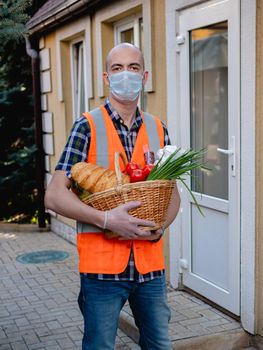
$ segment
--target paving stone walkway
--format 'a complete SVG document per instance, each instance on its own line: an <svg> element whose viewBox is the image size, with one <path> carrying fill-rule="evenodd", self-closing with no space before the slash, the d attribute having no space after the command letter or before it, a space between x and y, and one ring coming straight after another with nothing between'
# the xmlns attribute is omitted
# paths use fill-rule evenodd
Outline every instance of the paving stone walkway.
<svg viewBox="0 0 263 350"><path fill-rule="evenodd" d="M77 299L79 288L79 276L77 270L78 261L76 247L51 232L2 232L0 228L0 350L41 350L81 349L81 344L83 320L78 308ZM189 294L171 289L168 294L169 302L172 313L170 332L174 349L208 349L202 345L198 346L198 339L203 336L212 336L216 334L222 334L227 331L234 332L231 336L235 336L238 331L242 331L240 324L222 313ZM139 349L138 345L133 341L139 339L129 307L125 304L120 324L122 330L118 330L115 349ZM23 253L49 249L66 251L70 255L66 260L59 262L51 262L43 264L23 264L16 261L16 257ZM224 350L231 348L225 347L220 347ZM238 340L236 350L244 347L238 347ZM209 350L216 349L213 347L208 347ZM198 347L192 347L195 342ZM132 336L133 340L126 335Z"/></svg>
<svg viewBox="0 0 263 350"><path fill-rule="evenodd" d="M241 329L240 323L234 320L213 307L194 297L182 291L177 291L171 290L168 294L168 300L171 311L171 318L169 326L170 336L172 341L176 341L185 338L190 338L198 336L207 335L223 332L227 330L237 330ZM132 313L128 304L125 304L123 311L127 313L132 319Z"/></svg>
<svg viewBox="0 0 263 350"><path fill-rule="evenodd" d="M54 234L49 232L37 233L39 232L29 233L18 232L10 233L4 233L0 231L0 346L0 350L52 350L81 349L82 328L83 324L82 317L76 301L79 289L79 276L77 272L77 260L76 247ZM16 257L23 253L49 249L62 250L69 253L69 258L60 262L51 262L43 264L23 264L16 261ZM138 345L119 329L115 349L139 349Z"/></svg>

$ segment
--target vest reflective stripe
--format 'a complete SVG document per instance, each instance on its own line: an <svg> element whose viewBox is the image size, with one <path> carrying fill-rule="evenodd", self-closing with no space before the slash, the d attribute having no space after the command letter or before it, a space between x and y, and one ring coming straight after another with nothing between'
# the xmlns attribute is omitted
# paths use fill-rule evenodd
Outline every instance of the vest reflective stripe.
<svg viewBox="0 0 263 350"><path fill-rule="evenodd" d="M97 158L96 163L101 166L105 168L109 168L108 155L108 150L107 135L106 128L100 108L97 108L93 110L89 113L92 115L95 126L96 132L96 152Z"/></svg>
<svg viewBox="0 0 263 350"><path fill-rule="evenodd" d="M144 112L144 122L146 127L147 133L149 136L148 140L149 142L149 149L155 153L160 149L160 140L158 136L157 126L156 122L154 118L151 114Z"/></svg>
<svg viewBox="0 0 263 350"><path fill-rule="evenodd" d="M108 150L107 135L106 128L100 108L97 108L89 112L92 116L95 127L96 136L96 140L98 140L98 142L96 142L96 163L101 166L105 168L109 168L108 155ZM77 222L77 226L76 229L77 233L86 232L100 232L101 234L101 229L94 225L80 222Z"/></svg>

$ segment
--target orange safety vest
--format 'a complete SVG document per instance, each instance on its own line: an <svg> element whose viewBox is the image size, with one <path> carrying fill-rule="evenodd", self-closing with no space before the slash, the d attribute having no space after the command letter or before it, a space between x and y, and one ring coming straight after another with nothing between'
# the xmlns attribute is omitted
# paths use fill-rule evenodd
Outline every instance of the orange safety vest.
<svg viewBox="0 0 263 350"><path fill-rule="evenodd" d="M115 238L111 239L106 238L104 233L97 227L84 224L88 229L80 230L77 235L77 246L79 254L79 271L83 273L87 273L118 274L124 271L127 266L131 249L133 247L135 264L138 271L142 274L163 269L164 267L163 244L162 239L157 242L132 240L122 241ZM108 168L114 170L114 155L116 151L122 152L126 156L120 139L112 121L105 108L102 106L95 110L95 114L91 112L84 114L88 121L90 126L91 134L89 149L87 157L87 162L101 165L100 156L98 152L104 153L103 150L98 151L98 145L107 150L107 156ZM162 124L158 118L142 112L143 123L139 130L131 160L143 166L145 165L143 149L143 145L148 145L149 149L156 152L158 148L163 148L164 144L164 132ZM151 134L151 139L155 137L158 141L158 145L157 149L150 149L151 141L148 136L149 131ZM105 135L99 133L97 129L101 129L95 125L98 121L103 124ZM120 160L120 164L122 171L126 167ZM145 120L145 116L150 122L148 128Z"/></svg>

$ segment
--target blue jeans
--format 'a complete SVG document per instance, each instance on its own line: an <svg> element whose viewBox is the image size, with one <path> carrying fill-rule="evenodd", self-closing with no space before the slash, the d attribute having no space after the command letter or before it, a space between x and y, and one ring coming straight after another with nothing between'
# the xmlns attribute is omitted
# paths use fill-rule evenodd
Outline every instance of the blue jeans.
<svg viewBox="0 0 263 350"><path fill-rule="evenodd" d="M142 350L171 350L171 345L168 333L168 325L170 317L170 311L167 302L167 297L165 277L159 277L147 282L140 283L128 281L102 281L88 278L81 274L81 288L78 302L84 318L84 334L82 344L82 350L113 350L117 331L120 312L126 301L128 300L137 326L140 334L139 344Z"/></svg>

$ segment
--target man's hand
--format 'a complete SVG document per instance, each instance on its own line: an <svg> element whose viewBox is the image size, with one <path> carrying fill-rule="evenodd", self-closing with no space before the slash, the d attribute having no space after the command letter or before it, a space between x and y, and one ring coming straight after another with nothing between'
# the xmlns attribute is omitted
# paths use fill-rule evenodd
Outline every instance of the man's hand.
<svg viewBox="0 0 263 350"><path fill-rule="evenodd" d="M131 201L131 202L121 205L109 211L108 212L107 222L106 225L106 229L119 234L123 239L136 239L139 237L143 239L151 235L151 231L145 231L139 228L139 226L153 227L157 225L153 222L148 220L139 219L132 216L127 213L132 209L134 209L140 206L142 204L139 202Z"/></svg>
<svg viewBox="0 0 263 350"><path fill-rule="evenodd" d="M159 230L151 231L150 230L150 235L146 237L139 237L135 239L139 240L143 240L154 241L159 239L163 235L164 231L161 227Z"/></svg>
<svg viewBox="0 0 263 350"><path fill-rule="evenodd" d="M148 234L147 236L137 236L132 240L138 240L151 241L155 241L160 239L164 232L162 228L161 229L153 231L148 231L147 230ZM129 238L120 237L119 240L126 240Z"/></svg>

